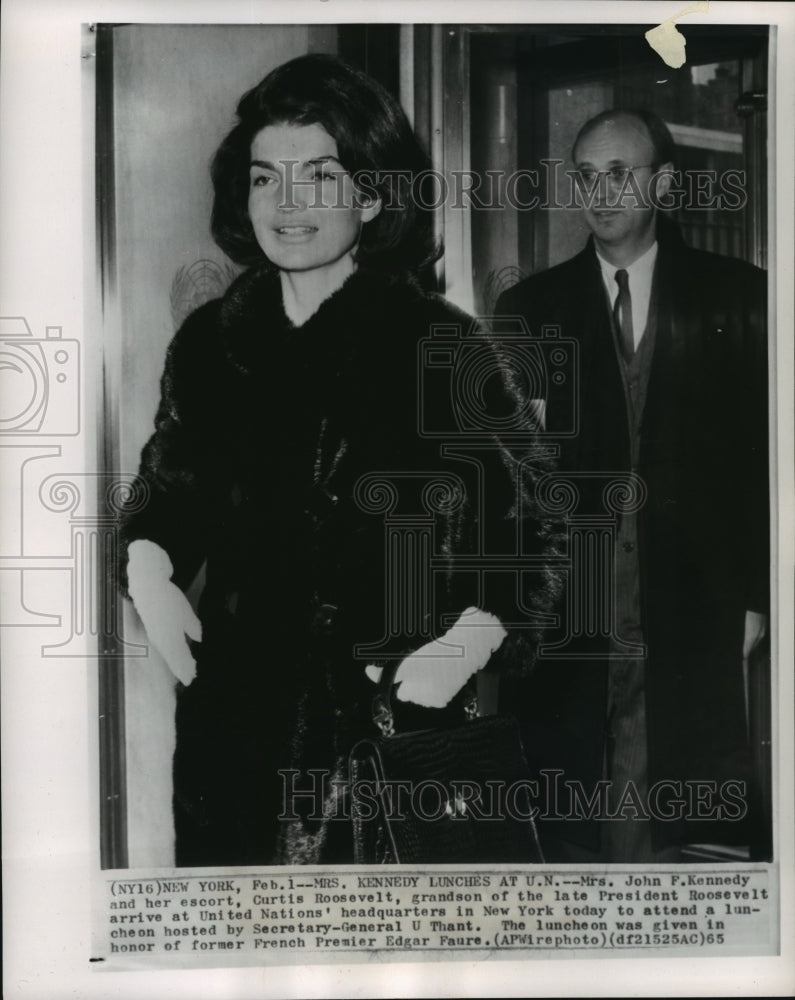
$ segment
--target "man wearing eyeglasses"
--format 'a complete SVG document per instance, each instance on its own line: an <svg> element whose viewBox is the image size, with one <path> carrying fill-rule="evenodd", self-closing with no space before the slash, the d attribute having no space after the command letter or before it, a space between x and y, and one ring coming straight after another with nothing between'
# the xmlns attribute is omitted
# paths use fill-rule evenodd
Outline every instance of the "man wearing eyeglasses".
<svg viewBox="0 0 795 1000"><path fill-rule="evenodd" d="M498 300L497 315L523 317L535 337L549 324L577 342L579 365L576 380L550 381L546 396L546 430L559 449L559 476L571 478L578 500L569 513L570 530L585 525L593 534L606 519L616 527L603 559L597 551L572 563L579 577L570 588L554 655L541 661L522 696L526 749L537 769L563 772L541 783L542 832L548 861L678 861L683 844L748 845L752 840L753 797L744 674L749 655L765 635L769 576L765 292L765 273L745 262L689 248L660 209L671 197L676 149L668 129L656 115L643 111L606 111L582 125L573 147L574 179L590 237L583 251L565 263L520 282ZM576 434L554 438L562 414L577 412ZM610 482L627 487L623 503L605 489Z"/></svg>

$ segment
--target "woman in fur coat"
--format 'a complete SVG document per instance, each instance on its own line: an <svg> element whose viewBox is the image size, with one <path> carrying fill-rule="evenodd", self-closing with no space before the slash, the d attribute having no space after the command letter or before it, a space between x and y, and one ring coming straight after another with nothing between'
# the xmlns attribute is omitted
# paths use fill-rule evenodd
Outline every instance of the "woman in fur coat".
<svg viewBox="0 0 795 1000"><path fill-rule="evenodd" d="M508 573L487 586L476 571L453 572L451 556L478 553L486 543L514 556L520 519L525 553L538 555L554 551L554 526L534 516L533 489L541 461L524 463L520 477L517 455L481 435L469 455L443 458L437 429L449 428L448 444L458 444L455 393L439 388L453 366L448 357L427 380L423 340L451 334L453 355L471 326L469 318L440 297L425 292L412 276L436 257L430 214L406 182L430 167L396 101L374 81L330 56L308 55L279 67L240 100L236 125L221 145L213 162L213 235L230 258L249 267L221 298L203 305L187 319L169 346L154 434L143 450L139 475L149 501L123 521L123 579L150 638L179 681L173 793L178 866L347 862L352 856L351 827L339 807L348 753L356 739L371 732L370 708L379 666L398 658L399 699L407 705L408 725L432 725L457 711L465 683L480 670L528 670L539 642L533 614L549 607L555 581L549 570L524 575L520 600L527 627L516 628L517 585ZM490 345L480 402L524 431L522 451L532 455L535 437L515 383ZM386 546L390 525L407 525L406 517L429 542L414 560ZM206 561L206 582L196 618L183 592Z"/></svg>

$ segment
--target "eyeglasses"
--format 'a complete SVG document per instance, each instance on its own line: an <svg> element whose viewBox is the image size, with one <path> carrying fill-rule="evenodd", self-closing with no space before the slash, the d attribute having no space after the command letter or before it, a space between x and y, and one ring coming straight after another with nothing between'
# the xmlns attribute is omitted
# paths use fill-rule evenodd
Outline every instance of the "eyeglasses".
<svg viewBox="0 0 795 1000"><path fill-rule="evenodd" d="M630 174L637 170L647 168L653 168L654 164L644 164L646 165L623 166L615 166L608 169L599 171L592 168L577 169L576 174L588 185L590 185L603 175L611 182L617 185L624 183Z"/></svg>

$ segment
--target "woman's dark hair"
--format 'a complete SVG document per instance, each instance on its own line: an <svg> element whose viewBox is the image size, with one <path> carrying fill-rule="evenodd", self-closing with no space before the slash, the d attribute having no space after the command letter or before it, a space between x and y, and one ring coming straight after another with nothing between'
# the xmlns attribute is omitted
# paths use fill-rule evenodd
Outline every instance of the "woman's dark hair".
<svg viewBox="0 0 795 1000"><path fill-rule="evenodd" d="M364 171L358 186L382 199L380 213L364 226L355 257L360 266L388 272L415 271L439 257L441 252L433 235L433 212L413 196L418 187L411 182L432 167L397 100L372 78L335 57L323 54L308 54L277 67L241 98L237 108L237 123L220 145L211 164L214 193L211 228L216 243L234 262L248 266L265 260L248 215L249 177L252 140L262 128L273 124L320 125L335 139L341 164L354 177Z"/></svg>

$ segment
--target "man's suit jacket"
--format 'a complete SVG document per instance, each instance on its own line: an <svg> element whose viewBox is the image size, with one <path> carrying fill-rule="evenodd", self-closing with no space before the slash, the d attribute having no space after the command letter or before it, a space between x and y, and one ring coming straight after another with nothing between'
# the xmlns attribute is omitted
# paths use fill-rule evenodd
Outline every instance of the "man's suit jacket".
<svg viewBox="0 0 795 1000"><path fill-rule="evenodd" d="M654 290L658 304L656 339L642 421L637 472L647 486L647 499L639 514L638 547L642 627L648 650L646 683L649 781L748 781L749 767L742 661L745 610L767 611L769 574L767 389L765 272L741 261L690 249L670 223L660 220ZM500 296L497 315L522 315L534 336L547 324L560 325L562 336L576 339L580 351L578 376L558 389L550 379L546 428L551 435L576 400L580 427L575 437L560 440L560 472L625 472L631 469L628 416L606 293L592 240L580 255L523 281ZM566 776L591 784L602 776L607 664L602 660L540 661L525 697L527 750L538 767L563 768ZM703 831L693 824L686 832L677 823L664 824L663 841L716 835L715 824L709 821ZM745 842L742 824L728 824L721 837ZM589 502L597 514L604 479L596 478ZM595 639L590 651L605 654L605 646Z"/></svg>

